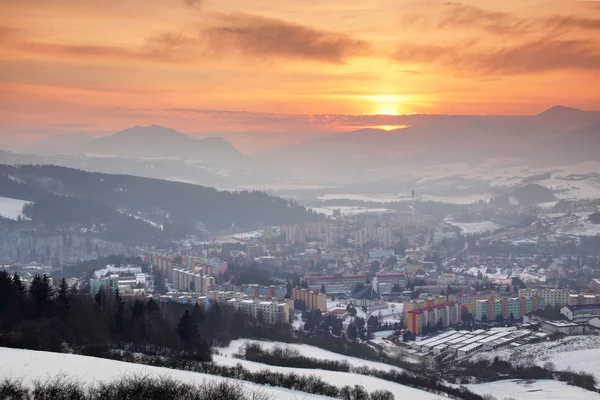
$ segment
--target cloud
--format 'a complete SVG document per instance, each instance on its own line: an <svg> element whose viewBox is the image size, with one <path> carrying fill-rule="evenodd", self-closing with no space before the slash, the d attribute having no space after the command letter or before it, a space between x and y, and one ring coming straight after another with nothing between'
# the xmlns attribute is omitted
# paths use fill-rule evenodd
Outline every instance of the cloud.
<svg viewBox="0 0 600 400"><path fill-rule="evenodd" d="M130 47L96 44L68 44L39 41L22 35L18 35L10 28L0 28L0 43L6 44L13 50L44 55L66 57L75 57L81 59L119 59L158 62L163 63L194 63L210 58L241 55L261 59L271 58L301 60L335 64L341 64L351 57L370 55L370 48L367 43L346 34L317 29L287 22L281 20L244 14L218 15L215 22L212 26L196 28L192 33L188 27L185 32L164 32L146 38L144 46Z"/></svg>
<svg viewBox="0 0 600 400"><path fill-rule="evenodd" d="M456 2L449 2L444 4L444 9L441 19L437 24L437 28L444 29L462 29L477 28L496 35L502 35L521 36L525 34L556 32L566 33L571 30L600 30L600 19L590 18L571 15L554 15L546 17L526 18L511 13L494 11L474 6Z"/></svg>
<svg viewBox="0 0 600 400"><path fill-rule="evenodd" d="M522 19L512 14L503 12L492 11L473 6L460 3L451 2L446 3L442 18L438 23L437 27L442 29L451 28L468 28L475 27L499 35L504 35L528 32L532 29L531 22L526 19Z"/></svg>
<svg viewBox="0 0 600 400"><path fill-rule="evenodd" d="M395 60L403 62L412 62L436 64L454 71L459 75L468 75L474 72L482 74L524 74L562 69L600 70L600 40L577 40L555 39L551 37L546 37L494 49L487 49L478 47L473 43L464 43L451 46L427 45L420 46L411 44L400 46L393 56Z"/></svg>
<svg viewBox="0 0 600 400"><path fill-rule="evenodd" d="M239 53L252 56L290 58L340 64L350 57L369 55L370 51L369 45L365 42L345 34L316 29L276 19L244 14L233 14L222 17L219 26L208 28L201 33L211 51L218 54L233 53Z"/></svg>
<svg viewBox="0 0 600 400"><path fill-rule="evenodd" d="M199 8L204 2L204 0L183 0L184 4L189 7L195 8Z"/></svg>

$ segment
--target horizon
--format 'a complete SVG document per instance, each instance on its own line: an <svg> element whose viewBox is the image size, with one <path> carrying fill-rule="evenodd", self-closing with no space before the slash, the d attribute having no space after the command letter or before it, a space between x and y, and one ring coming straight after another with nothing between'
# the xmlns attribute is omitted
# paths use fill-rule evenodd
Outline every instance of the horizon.
<svg viewBox="0 0 600 400"><path fill-rule="evenodd" d="M214 1L161 0L95 3L89 2L27 0L18 2L1 1L0 34L5 51L0 64L0 89L6 94L0 101L0 143L33 142L53 135L79 132L102 136L131 126L157 124L195 135L204 132L288 132L292 136L302 133L337 132L402 125L388 122L399 116L416 114L471 115L533 115L559 103L586 110L600 109L600 53L596 38L600 24L600 9L597 2L511 0L444 2L378 1L366 5L356 0L299 5L291 0L285 0L276 6L260 1L240 7L238 0Z"/></svg>
<svg viewBox="0 0 600 400"><path fill-rule="evenodd" d="M534 117L544 113L559 109L565 110L600 113L600 110L583 110L578 108L562 105L555 105L544 108L541 112L533 114L413 114L386 115L374 114L355 117L365 120L383 118L381 124L361 126L351 130L352 126L344 126L339 130L321 131L317 130L301 132L288 132L286 138L280 135L287 132L258 130L252 131L181 131L175 128L154 123L146 125L135 125L121 128L114 131L100 132L77 132L71 131L56 133L51 133L40 139L36 138L25 142L0 142L0 146L7 146L6 150L27 150L28 146L36 145L50 139L57 139L81 135L87 141L109 137L134 128L150 128L155 127L165 129L170 129L195 139L217 138L224 139L243 154L250 155L264 151L279 148L329 136L355 132L366 130L393 133L410 127L413 125L392 124L393 120L405 117L468 117L472 116L479 117ZM275 143L268 143L269 139L273 139L273 135L278 135L280 140L275 141ZM262 141L256 136L263 136Z"/></svg>

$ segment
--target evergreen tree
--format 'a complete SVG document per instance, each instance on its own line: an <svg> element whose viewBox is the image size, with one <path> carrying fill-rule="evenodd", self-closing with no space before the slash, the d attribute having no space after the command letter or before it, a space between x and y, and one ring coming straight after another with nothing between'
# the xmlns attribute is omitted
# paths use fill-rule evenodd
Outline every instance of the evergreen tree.
<svg viewBox="0 0 600 400"><path fill-rule="evenodd" d="M32 301L33 312L35 317L39 318L43 316L50 316L51 311L50 309L53 304L54 289L50 283L50 278L44 274L43 276L37 275L32 279L29 290L30 297Z"/></svg>
<svg viewBox="0 0 600 400"><path fill-rule="evenodd" d="M326 288L325 287L323 283L321 286L320 293L323 294L327 294Z"/></svg>
<svg viewBox="0 0 600 400"><path fill-rule="evenodd" d="M292 283L288 280L287 279L286 286L286 293L285 298L290 299L291 299L292 295Z"/></svg>
<svg viewBox="0 0 600 400"><path fill-rule="evenodd" d="M355 324L354 323L350 323L347 329L347 334L349 339L353 341L355 341L356 340L358 336L357 333L357 329Z"/></svg>
<svg viewBox="0 0 600 400"><path fill-rule="evenodd" d="M12 279L12 283L15 289L16 295L21 299L24 301L26 299L26 295L27 291L26 288L19 275L15 272Z"/></svg>
<svg viewBox="0 0 600 400"><path fill-rule="evenodd" d="M197 333L197 330L189 311L186 310L180 319L177 327L177 331L180 338L186 348L190 349L192 346Z"/></svg>
<svg viewBox="0 0 600 400"><path fill-rule="evenodd" d="M68 314L71 307L71 301L72 299L68 284L65 278L63 277L59 285L57 300L57 304L62 318L66 318Z"/></svg>

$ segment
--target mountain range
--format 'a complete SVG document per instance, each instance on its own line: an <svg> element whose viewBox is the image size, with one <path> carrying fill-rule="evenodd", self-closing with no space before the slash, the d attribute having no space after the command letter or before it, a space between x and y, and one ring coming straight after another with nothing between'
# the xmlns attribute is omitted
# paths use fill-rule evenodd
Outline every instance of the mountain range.
<svg viewBox="0 0 600 400"><path fill-rule="evenodd" d="M363 129L345 133L329 134L301 142L273 148L246 156L225 139L216 137L196 139L171 129L154 125L145 127L137 126L99 139L64 138L56 152L87 155L86 164L94 164L93 168L81 165L85 169L119 173L115 168L107 171L103 160L93 157L116 156L130 160L137 157L159 159L161 163L173 162L168 173L160 172L161 166L136 165L122 172L167 179L171 177L183 178L178 171L187 171L191 160L205 165L201 169L195 168L185 173L185 180L232 187L241 182L267 182L298 179L340 179L352 176L353 180L369 179L451 163L465 163L476 165L495 159L511 160L516 164L545 167L597 160L600 149L600 111L587 111L561 106L555 106L537 115L525 116L430 115L426 114L402 115L393 117L396 124L408 127L389 131L380 129ZM48 139L30 149L54 148ZM226 174L210 168L224 168L230 171ZM185 164L175 159L189 160ZM143 160L143 162L159 162L155 160Z"/></svg>

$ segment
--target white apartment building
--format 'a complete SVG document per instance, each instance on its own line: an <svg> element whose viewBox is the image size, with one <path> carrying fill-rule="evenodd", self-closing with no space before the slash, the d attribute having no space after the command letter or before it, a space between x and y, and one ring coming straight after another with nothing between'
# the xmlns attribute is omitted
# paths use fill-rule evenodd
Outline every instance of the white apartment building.
<svg viewBox="0 0 600 400"><path fill-rule="evenodd" d="M233 298L226 302L236 310L239 310L267 324L288 323L290 314L289 304L286 302L266 301L247 299L241 300Z"/></svg>

